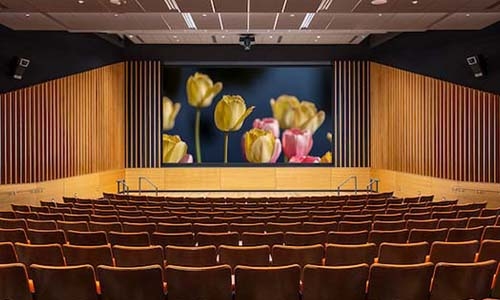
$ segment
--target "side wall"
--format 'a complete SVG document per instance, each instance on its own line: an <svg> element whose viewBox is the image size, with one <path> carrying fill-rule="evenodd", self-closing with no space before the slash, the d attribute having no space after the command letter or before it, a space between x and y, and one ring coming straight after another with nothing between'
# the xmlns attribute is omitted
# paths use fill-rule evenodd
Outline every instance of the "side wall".
<svg viewBox="0 0 500 300"><path fill-rule="evenodd" d="M36 85L0 95L0 184L16 184L41 182L124 168L125 154L124 144L125 132L124 94L125 88L124 63L119 63Z"/></svg>

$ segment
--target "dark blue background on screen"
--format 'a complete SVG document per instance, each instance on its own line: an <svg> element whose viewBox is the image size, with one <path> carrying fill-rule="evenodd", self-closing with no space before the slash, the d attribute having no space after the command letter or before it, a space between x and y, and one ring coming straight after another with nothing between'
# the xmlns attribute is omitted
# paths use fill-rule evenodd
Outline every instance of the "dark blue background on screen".
<svg viewBox="0 0 500 300"><path fill-rule="evenodd" d="M229 150L228 157L229 163L241 163L246 162L242 156L241 139L244 133L252 128L253 120L257 118L272 117L270 102L271 97L275 99L283 94L294 95L300 100L307 100L315 103L318 109L326 112L326 120L313 136L314 143L310 155L319 156L330 150L331 146L326 137L327 132L332 132L332 92L333 72L330 66L272 66L226 67L164 66L163 77L163 95L183 105L176 119L175 127L166 133L180 136L188 145L188 152L195 157L194 129L195 117L195 109L187 103L186 84L188 77L196 72L207 74L214 82L223 82L223 89L214 99L210 107L202 109L200 134L203 163L223 163L223 133L218 130L215 125L213 115L216 104L223 95L240 95L245 99L247 106L255 106L254 112L247 118L240 131L229 133ZM278 160L278 162L283 162L283 152Z"/></svg>

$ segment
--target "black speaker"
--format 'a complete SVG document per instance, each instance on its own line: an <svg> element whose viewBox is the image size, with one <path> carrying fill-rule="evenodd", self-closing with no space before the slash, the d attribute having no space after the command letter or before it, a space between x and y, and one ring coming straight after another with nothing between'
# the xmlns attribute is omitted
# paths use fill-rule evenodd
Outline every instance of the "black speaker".
<svg viewBox="0 0 500 300"><path fill-rule="evenodd" d="M478 55L473 55L475 56L470 56L466 58L467 63L471 69L475 77L478 78L484 77L486 74L486 70L483 59Z"/></svg>
<svg viewBox="0 0 500 300"><path fill-rule="evenodd" d="M19 57L18 59L17 57L17 62L14 67L13 70L13 78L20 80L22 79L23 75L28 67L30 63L30 60L26 58Z"/></svg>

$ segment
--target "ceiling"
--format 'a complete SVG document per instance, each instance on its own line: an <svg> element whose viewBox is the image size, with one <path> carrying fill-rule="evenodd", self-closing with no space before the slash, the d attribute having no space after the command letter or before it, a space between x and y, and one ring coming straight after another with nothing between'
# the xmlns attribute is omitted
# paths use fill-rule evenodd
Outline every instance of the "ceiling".
<svg viewBox="0 0 500 300"><path fill-rule="evenodd" d="M97 32L123 35L135 43L158 44L237 44L240 34L254 33L257 44L358 44L372 33L409 32L432 30L478 30L500 21L500 0L387 0L387 4L376 6L371 4L371 0L111 0L124 2L119 5L112 3L108 0L0 0L0 23L15 30L51 30L77 32Z"/></svg>

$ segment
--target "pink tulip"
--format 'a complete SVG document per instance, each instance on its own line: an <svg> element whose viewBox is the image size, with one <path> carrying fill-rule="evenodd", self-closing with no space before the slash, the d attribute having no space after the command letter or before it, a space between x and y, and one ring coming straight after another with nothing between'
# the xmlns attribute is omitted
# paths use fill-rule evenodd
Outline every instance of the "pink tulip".
<svg viewBox="0 0 500 300"><path fill-rule="evenodd" d="M294 156L288 161L291 163L319 163L321 159L320 157L310 156Z"/></svg>
<svg viewBox="0 0 500 300"><path fill-rule="evenodd" d="M307 156L311 150L313 145L312 133L308 130L303 130L294 128L292 129L288 129L283 132L282 141L283 151L286 157L290 158L296 156Z"/></svg>
<svg viewBox="0 0 500 300"><path fill-rule="evenodd" d="M187 154L178 162L181 163L193 163L193 158L191 154Z"/></svg>
<svg viewBox="0 0 500 300"><path fill-rule="evenodd" d="M279 138L280 131L279 124L277 120L273 118L263 118L262 120L260 119L255 119L253 123L253 128L258 128L267 131L271 131L275 137Z"/></svg>

